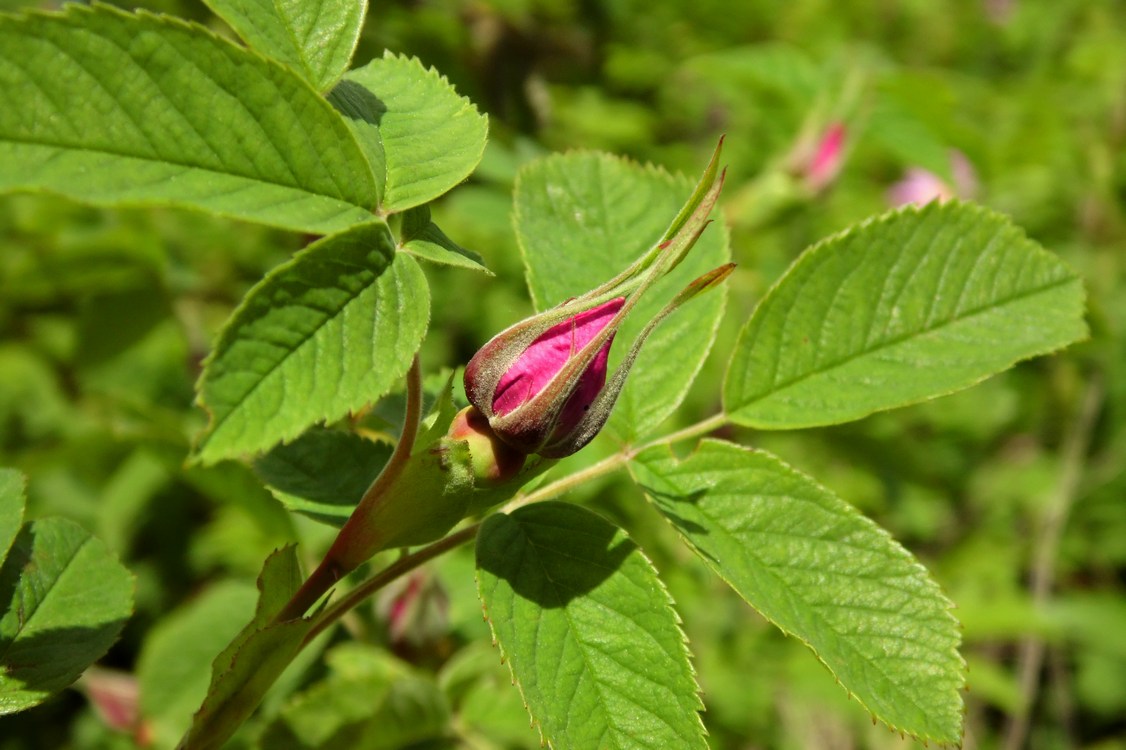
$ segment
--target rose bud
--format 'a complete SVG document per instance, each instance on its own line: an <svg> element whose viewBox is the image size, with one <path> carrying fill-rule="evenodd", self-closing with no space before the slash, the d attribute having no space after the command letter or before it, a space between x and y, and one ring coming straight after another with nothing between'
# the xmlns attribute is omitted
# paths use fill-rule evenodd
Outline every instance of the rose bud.
<svg viewBox="0 0 1126 750"><path fill-rule="evenodd" d="M498 438L519 452L553 458L568 456L585 446L606 422L643 343L661 320L691 298L726 278L734 267L731 263L709 272L686 287L647 325L613 375L607 378L608 354L620 325L641 296L684 258L708 223L707 219L722 185L722 178L715 180L718 147L702 182L660 242L616 278L583 295L515 324L489 341L467 364L464 380L467 397Z"/></svg>

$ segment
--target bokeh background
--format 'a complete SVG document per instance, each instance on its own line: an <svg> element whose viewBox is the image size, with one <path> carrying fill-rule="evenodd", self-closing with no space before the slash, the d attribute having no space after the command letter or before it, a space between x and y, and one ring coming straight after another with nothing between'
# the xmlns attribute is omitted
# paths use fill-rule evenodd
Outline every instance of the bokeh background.
<svg viewBox="0 0 1126 750"><path fill-rule="evenodd" d="M739 268L730 283L729 314L713 356L670 429L715 413L729 343L757 301L805 246L896 204L948 197L971 199L1011 216L1029 235L1067 260L1087 280L1092 339L1055 356L1029 362L963 393L838 427L791 433L732 432L729 437L774 451L861 508L922 559L956 604L969 668L965 748L1126 749L1126 447L1123 330L1126 319L1126 5L1116 0L693 0L377 0L369 10L356 65L391 48L434 66L490 117L490 144L478 173L435 206L435 219L452 238L483 256L496 278L430 266L435 320L422 355L435 383L495 332L531 310L510 218L512 182L522 163L552 151L602 149L694 176L724 132L728 180L721 203ZM253 578L269 550L294 538L316 551L325 532L284 512L244 465L185 469L183 462L204 415L193 407L193 383L215 332L247 288L309 238L168 209L96 210L46 195L0 196L0 461L29 473L30 515L62 514L94 529L137 575L137 613L101 667L72 690L25 714L0 719L0 748L126 748L163 738L193 708L178 690L210 659L189 625L213 618L213 633L241 626L253 596ZM913 745L874 723L802 645L781 636L692 558L622 477L573 493L627 527L660 569L683 617L707 707L704 717L714 748L897 748ZM453 714L442 739L419 739L418 747L535 748L540 743L490 643L473 593L471 557L459 551L357 613L348 626L355 644L386 647L443 693ZM140 3L226 31L202 4L180 0ZM325 673L315 662L289 682L291 694ZM571 461L576 468L615 448L603 440ZM295 698L281 692L264 709L278 716ZM395 396L376 408L394 429ZM46 5L0 0L2 11ZM109 694L122 696L117 714L104 705Z"/></svg>

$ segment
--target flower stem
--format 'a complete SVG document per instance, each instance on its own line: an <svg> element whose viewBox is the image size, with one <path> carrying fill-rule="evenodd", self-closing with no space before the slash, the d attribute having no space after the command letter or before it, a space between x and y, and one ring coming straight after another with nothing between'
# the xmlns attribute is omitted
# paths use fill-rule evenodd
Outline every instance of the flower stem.
<svg viewBox="0 0 1126 750"><path fill-rule="evenodd" d="M633 457L647 449L661 445L668 445L708 434L728 424L727 414L720 413L677 431L638 446L625 446L618 452L582 470L561 478L527 494L519 495L503 507L502 512L510 512L519 507L559 496L574 488L594 479L613 472L626 465Z"/></svg>
<svg viewBox="0 0 1126 750"><path fill-rule="evenodd" d="M468 542L474 539L480 527L479 523L456 532L413 553L406 555L352 589L318 616L316 621L302 644L306 645L324 630L365 599L401 576L449 550Z"/></svg>
<svg viewBox="0 0 1126 750"><path fill-rule="evenodd" d="M420 425L422 405L422 380L419 358L416 354L408 371L406 381L406 392L407 398L402 431L392 454L380 473L365 492L326 556L275 618L275 623L302 617L336 582L351 571L337 561L336 548L355 519L363 519L400 475L410 456Z"/></svg>

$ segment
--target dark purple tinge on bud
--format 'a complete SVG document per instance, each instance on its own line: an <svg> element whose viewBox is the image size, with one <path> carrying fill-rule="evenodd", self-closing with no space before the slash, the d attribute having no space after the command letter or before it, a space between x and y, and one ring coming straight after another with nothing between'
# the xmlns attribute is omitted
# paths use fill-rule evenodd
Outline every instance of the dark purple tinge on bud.
<svg viewBox="0 0 1126 750"><path fill-rule="evenodd" d="M501 376L495 391L492 406L494 414L501 416L508 414L525 404L549 384L565 365L572 358L586 346L607 326L625 302L625 298L616 298L553 326L538 337ZM613 339L612 334L595 356L589 367L581 374L575 387L560 413L552 435L566 435L576 426L605 385L609 352Z"/></svg>

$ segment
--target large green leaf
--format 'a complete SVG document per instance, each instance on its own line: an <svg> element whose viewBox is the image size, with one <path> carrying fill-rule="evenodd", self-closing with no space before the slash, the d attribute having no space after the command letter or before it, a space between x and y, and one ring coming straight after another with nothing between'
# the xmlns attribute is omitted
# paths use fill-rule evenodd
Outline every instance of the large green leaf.
<svg viewBox="0 0 1126 750"><path fill-rule="evenodd" d="M376 184L362 152L344 121L310 85L289 70L194 25L148 14L127 14L104 5L88 8L71 4L65 12L0 18L0 190L39 189L102 205L133 203L178 205L301 231L326 234L367 219L378 201Z"/></svg>
<svg viewBox="0 0 1126 750"><path fill-rule="evenodd" d="M1083 287L1078 275L999 215L973 205L953 202L897 211L830 238L806 251L764 298L741 333L724 385L724 407L735 422L763 429L795 428L838 423L959 390L1025 359L1059 349L1085 336Z"/></svg>
<svg viewBox="0 0 1126 750"><path fill-rule="evenodd" d="M14 713L36 705L73 682L91 663L102 656L114 642L132 611L133 579L102 542L72 522L54 517L25 524L13 541L0 568L0 714Z"/></svg>
<svg viewBox="0 0 1126 750"><path fill-rule="evenodd" d="M543 310L590 290L613 277L664 236L665 231L693 189L693 183L651 167L643 167L606 154L572 153L532 162L520 171L515 191L515 228L526 266L529 288L537 310ZM676 409L711 348L724 307L724 291L716 290L688 304L660 324L644 346L617 401L608 429L625 440L648 433ZM680 266L649 290L620 328L611 356L611 368L646 324L682 288L695 278L729 260L727 236L721 224L709 228Z"/></svg>
<svg viewBox="0 0 1126 750"><path fill-rule="evenodd" d="M212 419L198 447L198 457L203 463L263 450L281 441L290 440L318 420L334 420L382 396L406 370L425 333L429 314L428 286L416 262L406 254L396 254L392 238L382 221L357 226L316 242L267 275L246 297L227 323L198 383L200 400Z"/></svg>
<svg viewBox="0 0 1126 750"><path fill-rule="evenodd" d="M366 0L215 0L206 0L209 7L226 21L252 48L287 65L305 78L319 91L325 91L337 82L348 66L358 39L366 7Z"/></svg>
<svg viewBox="0 0 1126 750"><path fill-rule="evenodd" d="M366 153L382 189L382 211L396 212L426 203L443 194L467 178L482 158L487 134L487 120L470 101L458 95L451 85L433 69L426 68L416 59L385 53L384 57L349 72L330 94L329 99L347 118Z"/></svg>
<svg viewBox="0 0 1126 750"><path fill-rule="evenodd" d="M943 744L958 744L962 734L964 667L957 650L960 639L959 626L949 611L952 606L922 566L883 530L828 490L766 453L709 439L685 460L677 460L665 446L644 451L631 466L634 476L655 505L703 560L747 601L782 630L806 643L852 696L894 729Z"/></svg>
<svg viewBox="0 0 1126 750"><path fill-rule="evenodd" d="M699 712L701 707L683 636L667 593L648 559L624 533L589 511L566 503L542 503L487 518L479 534L477 545L478 589L494 636L545 742L557 748L706 748Z"/></svg>

